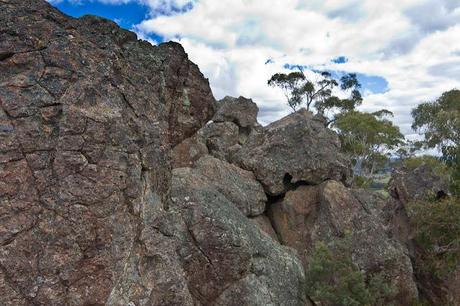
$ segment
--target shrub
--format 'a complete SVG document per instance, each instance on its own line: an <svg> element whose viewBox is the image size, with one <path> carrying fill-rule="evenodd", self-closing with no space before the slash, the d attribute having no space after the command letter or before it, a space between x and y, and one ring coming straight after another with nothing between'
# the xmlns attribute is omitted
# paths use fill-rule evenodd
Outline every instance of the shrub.
<svg viewBox="0 0 460 306"><path fill-rule="evenodd" d="M328 244L321 242L316 245L309 263L308 269L306 274L307 282L307 293L312 300L317 304L322 305L340 305L347 306L370 305L388 305L387 301L397 295L397 289L386 280L383 273L376 273L368 275L361 271L352 261L352 252L351 239L348 234L345 238L339 239L332 243Z"/></svg>
<svg viewBox="0 0 460 306"><path fill-rule="evenodd" d="M414 238L418 245L422 247L423 251L419 254L422 264L420 268L436 277L443 278L456 269L460 259L460 199L454 197L436 201L436 200L413 202L407 206L409 215L414 231Z"/></svg>
<svg viewBox="0 0 460 306"><path fill-rule="evenodd" d="M363 176L356 175L353 177L353 181L352 183L353 187L358 188L365 188L365 189L369 188L369 187L372 182L372 180L367 178Z"/></svg>

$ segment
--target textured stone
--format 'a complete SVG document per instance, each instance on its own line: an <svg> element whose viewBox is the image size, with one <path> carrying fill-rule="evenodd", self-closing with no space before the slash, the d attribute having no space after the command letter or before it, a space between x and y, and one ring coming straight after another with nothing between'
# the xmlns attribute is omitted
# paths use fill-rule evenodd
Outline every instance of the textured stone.
<svg viewBox="0 0 460 306"><path fill-rule="evenodd" d="M315 244L320 241L330 242L348 232L351 234L353 249L353 261L362 270L368 272L384 271L387 276L399 288L399 294L396 300L399 305L406 305L416 300L418 296L417 286L413 277L412 265L404 247L388 236L383 225L382 217L372 212L379 210L369 207L376 203L363 203L348 189L341 183L334 181L328 181L318 186L300 186L296 190L288 192L282 200L271 205L269 215L282 243L297 250L306 268L308 267L309 257ZM373 198L368 195L367 199Z"/></svg>
<svg viewBox="0 0 460 306"><path fill-rule="evenodd" d="M196 164L196 171L205 177L211 186L223 195L238 208L241 212L247 216L256 216L262 214L265 210L265 206L267 198L260 183L256 181L253 173L239 168L233 165L210 156L203 156Z"/></svg>
<svg viewBox="0 0 460 306"><path fill-rule="evenodd" d="M183 218L189 232L188 243L182 243L179 253L182 259L185 273L191 293L204 305L302 305L306 304L303 288L304 277L301 263L291 250L282 246L263 233L254 225L224 196L215 189L210 187L205 183L207 179L188 168L181 168L173 170L172 189L172 197L173 201L170 209L178 212Z"/></svg>
<svg viewBox="0 0 460 306"><path fill-rule="evenodd" d="M172 164L173 168L192 167L195 163L198 160L209 153L206 143L205 139L197 134L186 139L174 147L172 151Z"/></svg>
<svg viewBox="0 0 460 306"><path fill-rule="evenodd" d="M235 98L227 96L223 99L217 102L218 108L213 118L213 122L232 122L240 127L245 128L250 128L258 125L257 121L258 107L251 99L247 99L243 97Z"/></svg>
<svg viewBox="0 0 460 306"><path fill-rule="evenodd" d="M351 231L354 263L365 272L384 271L401 290L396 303L408 306L418 294L408 254L414 253L404 203L431 195L444 196L448 190L429 169L421 168L409 173L396 172L389 188L393 198L388 201L364 190L351 190L345 187L351 176L350 163L341 152L337 135L324 127L324 118L301 110L265 127L257 123L257 106L249 99L228 97L216 103L206 80L178 43L168 43L155 46L137 40L135 33L120 29L114 22L93 16L74 19L60 13L43 0L0 0L0 180L0 305L252 305L311 305L305 294L304 271L315 243L321 241L329 242ZM451 275L449 297L455 303L459 273ZM420 287L431 285L417 279Z"/></svg>
<svg viewBox="0 0 460 306"><path fill-rule="evenodd" d="M420 260L420 255L426 251L414 241L414 230L411 225L410 217L407 212L406 207L410 202L417 201L429 201L442 198L449 196L448 184L440 177L434 173L433 169L429 166L424 164L415 169L410 170L405 168L400 168L393 171L391 179L389 183L389 192L391 196L383 210L387 225L392 235L405 246L406 246L414 264L415 274L421 295L426 300L432 305L457 305L460 285L460 273L456 271L442 279L437 278L422 268L425 263Z"/></svg>
<svg viewBox="0 0 460 306"><path fill-rule="evenodd" d="M274 240L279 241L277 234L274 230L271 223L270 219L265 215L260 215L250 219L262 232L266 234Z"/></svg>
<svg viewBox="0 0 460 306"><path fill-rule="evenodd" d="M203 139L205 139L206 144L209 151L213 156L222 160L230 160L230 156L231 156L235 149L239 149L239 127L235 124L231 122L212 122L208 124L201 130L199 135L203 135Z"/></svg>
<svg viewBox="0 0 460 306"><path fill-rule="evenodd" d="M341 181L348 182L351 176L350 161L340 151L340 143L336 133L326 128L320 120L314 118L312 114L303 108L297 112L268 125L260 132L251 133L246 143L234 155L233 161L243 168L254 172L257 178L264 186L267 193L271 195L279 195L284 193L294 184L298 183L319 184L328 179L334 179Z"/></svg>
<svg viewBox="0 0 460 306"><path fill-rule="evenodd" d="M121 29L113 22L92 16L73 19L60 13L43 0L1 0L0 6L0 155L0 305L104 305L117 283L125 283L126 269L131 261L143 263L137 271L143 275L140 285L154 301L160 301L167 293L158 288L161 274L174 275L172 271L144 264L148 260L140 232L155 219L143 215L153 205L160 213L168 200L171 174L168 157L169 149L201 128L213 116L214 100L207 81L178 44L169 43L154 47L146 42L138 41L135 34ZM149 274L151 269L159 274Z"/></svg>
<svg viewBox="0 0 460 306"><path fill-rule="evenodd" d="M404 168L395 170L392 174L388 189L392 197L401 201L401 203L406 204L411 201L421 200L425 200L431 197L443 197L449 194L448 184L443 179L436 175L428 165L423 165L415 169L409 170Z"/></svg>

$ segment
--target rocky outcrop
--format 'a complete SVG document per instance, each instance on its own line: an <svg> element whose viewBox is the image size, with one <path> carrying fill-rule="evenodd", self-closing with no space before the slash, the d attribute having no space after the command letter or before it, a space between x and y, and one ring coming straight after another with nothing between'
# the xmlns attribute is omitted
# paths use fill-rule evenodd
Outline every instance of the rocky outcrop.
<svg viewBox="0 0 460 306"><path fill-rule="evenodd" d="M430 182L405 177L393 180L392 191L396 198L388 202L370 192L346 188L351 176L350 162L341 152L337 135L325 127L323 118L301 110L262 128L257 122L258 106L249 99L227 97L216 103L206 80L178 43L169 43L153 46L107 20L92 16L73 19L60 13L43 0L0 0L0 185L0 305L310 305L305 288L309 257L316 242L333 240L351 231L354 253L353 262L365 272L384 271L401 290L394 304L408 305L417 295L410 259L409 235L393 229L389 206L404 212L403 202L414 195L423 194ZM436 195L443 189L432 187Z"/></svg>
<svg viewBox="0 0 460 306"><path fill-rule="evenodd" d="M422 260L425 250L414 241L414 230L411 225L411 218L407 211L407 207L411 202L439 200L450 195L447 182L442 178L434 173L434 170L426 164L423 164L415 169L400 168L394 170L388 187L391 197L383 210L387 225L391 234L403 244L407 248L414 266L414 271L420 293L424 300L433 305L457 305L460 292L460 274L458 269L449 275L444 279L440 279L429 273L422 267L426 264Z"/></svg>
<svg viewBox="0 0 460 306"><path fill-rule="evenodd" d="M204 155L209 154L221 160L231 161L233 156L247 140L250 134L261 129L256 119L258 111L257 105L251 100L243 97L236 98L226 97L216 103L218 109L213 118L194 135L176 146L173 150L173 167L193 166L194 162Z"/></svg>
<svg viewBox="0 0 460 306"><path fill-rule="evenodd" d="M425 164L424 164L419 167L412 170L404 169L406 168L397 169L392 173L392 177L388 189L392 197L400 201L401 203L406 204L411 201L424 200L428 199L429 197L440 198L447 196L449 194L447 182L443 181L439 176L435 174L432 168Z"/></svg>
<svg viewBox="0 0 460 306"><path fill-rule="evenodd" d="M418 298L417 288L413 275L413 271L410 259L405 252L405 248L387 235L381 216L374 214L372 207L376 202L363 202L340 182L330 180L318 186L301 186L293 191L289 191L283 199L271 205L269 215L273 222L274 228L283 244L292 247L297 250L306 268L308 267L309 258L314 247L319 242L332 242L348 233L351 237L353 249L353 261L360 269L369 273L384 272L387 278L392 280L393 284L397 285L399 292L397 302L407 306Z"/></svg>
<svg viewBox="0 0 460 306"><path fill-rule="evenodd" d="M340 147L340 141L334 132L324 127L324 123L302 108L301 110L271 124L265 127L260 132L252 133L239 151L234 154L234 162L243 168L254 172L255 176L263 185L268 194L273 196L282 194L289 190L293 185L301 183L308 184L319 184L326 180L333 179L344 182L348 182L351 176L350 163L339 151Z"/></svg>
<svg viewBox="0 0 460 306"><path fill-rule="evenodd" d="M228 96L221 100L217 102L218 108L213 118L213 122L232 122L242 128L250 128L258 125L257 120L257 115L259 110L257 106L251 99L247 99L243 97L235 98Z"/></svg>
<svg viewBox="0 0 460 306"><path fill-rule="evenodd" d="M185 221L190 237L195 243L195 250L182 254L187 261L184 268L195 291L204 305L208 305L214 302L218 305L302 305L304 299L302 290L303 272L296 256L290 251L263 234L249 221L224 194L220 193L218 189L206 186L206 178L196 174L191 168L180 168L173 171L172 196L172 209L179 210ZM245 293L239 297L235 296L236 292Z"/></svg>
<svg viewBox="0 0 460 306"><path fill-rule="evenodd" d="M169 200L171 171L167 156L171 147L193 134L213 116L214 100L207 81L189 59L180 44L169 43L154 47L137 39L135 34L121 29L113 22L92 16L75 19L63 15L43 0L2 0L0 4L0 224L0 305L104 305L117 283L122 282L128 261L137 261L145 265L148 258L141 233L153 220L144 213L150 209L161 212ZM149 268L140 267L144 287L152 291L158 275L149 275ZM162 270L169 277L173 273Z"/></svg>
<svg viewBox="0 0 460 306"><path fill-rule="evenodd" d="M210 156L205 156L198 161L194 170L201 174L209 184L216 190L222 194L236 206L241 212L247 216L258 216L265 212L265 206L267 198L260 183L256 181L253 173L239 168L224 161L219 160Z"/></svg>

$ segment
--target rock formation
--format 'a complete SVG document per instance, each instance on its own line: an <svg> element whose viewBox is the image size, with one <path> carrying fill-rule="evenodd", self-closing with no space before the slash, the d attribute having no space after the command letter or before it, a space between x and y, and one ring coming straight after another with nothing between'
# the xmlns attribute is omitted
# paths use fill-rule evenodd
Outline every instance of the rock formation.
<svg viewBox="0 0 460 306"><path fill-rule="evenodd" d="M431 168L428 165L424 164L412 170L404 169L406 168L397 169L393 172L391 181L389 183L389 191L392 197L400 201L401 203L406 204L411 201L425 200L431 197L441 198L449 194L448 188L448 184L435 174Z"/></svg>
<svg viewBox="0 0 460 306"><path fill-rule="evenodd" d="M388 187L391 197L384 209L386 219L392 236L396 238L407 248L414 266L414 272L417 279L420 292L424 299L433 305L456 305L460 303L460 267L446 279L439 279L419 268L425 265L420 260L420 255L424 251L413 240L413 230L411 227L411 220L406 209L407 204L414 201L428 201L434 198L440 199L449 196L448 184L440 177L427 165L424 164L412 170L404 168L396 169L393 173Z"/></svg>
<svg viewBox="0 0 460 306"><path fill-rule="evenodd" d="M169 200L171 173L168 155L171 147L192 134L208 121L214 112L214 100L207 81L178 44L170 43L155 47L146 42L138 41L135 34L119 28L115 23L93 16L72 19L62 14L42 0L1 0L0 5L0 186L1 215L0 234L0 305L102 305L112 296L116 285L122 282L128 262L149 259L143 236L145 231L154 220L146 219L164 210ZM150 292L143 297L147 300L161 276L152 278L145 269L137 270L146 280L143 286Z"/></svg>
<svg viewBox="0 0 460 306"><path fill-rule="evenodd" d="M312 305L305 289L305 272L315 242L335 240L349 230L352 234L355 264L366 273L384 270L400 288L400 295L392 302L407 306L418 294L409 254L409 239L389 225L394 223L385 200L366 191L347 188L351 175L350 161L341 153L338 136L326 127L321 119L303 109L265 127L257 123L258 106L249 99L227 97L216 103L206 80L178 43L169 43L153 46L107 20L92 16L74 19L64 15L42 0L0 0L0 305ZM410 192L395 185L393 204L403 211L401 204Z"/></svg>

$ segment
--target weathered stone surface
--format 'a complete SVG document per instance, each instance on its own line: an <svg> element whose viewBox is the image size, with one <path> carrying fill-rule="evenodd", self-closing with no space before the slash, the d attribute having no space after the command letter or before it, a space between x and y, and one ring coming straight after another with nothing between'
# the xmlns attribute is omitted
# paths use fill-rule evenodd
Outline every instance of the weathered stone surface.
<svg viewBox="0 0 460 306"><path fill-rule="evenodd" d="M412 259L415 271L414 270L421 296L432 305L457 305L460 285L460 278L457 270L445 278L441 279L435 277L422 268L425 263L420 261L420 255L425 252L414 240L414 230L411 225L411 221L406 209L407 204L414 201L429 201L446 197L449 193L447 183L441 177L437 176L431 168L427 165L423 165L415 169L411 170L404 168L397 169L392 173L392 177L389 183L389 190L391 197L388 201L383 211L387 221L388 227L393 236L406 246Z"/></svg>
<svg viewBox="0 0 460 306"><path fill-rule="evenodd" d="M392 197L401 201L401 203L406 204L411 201L421 200L425 200L430 197L443 197L449 194L447 182L443 181L440 177L436 175L428 165L423 165L413 170L401 169L396 169L392 174L392 178L389 184L389 191Z"/></svg>
<svg viewBox="0 0 460 306"><path fill-rule="evenodd" d="M229 160L232 151L239 143L239 127L235 124L231 122L212 122L203 127L197 137L202 136L206 143L207 147L209 151L213 156L222 160Z"/></svg>
<svg viewBox="0 0 460 306"><path fill-rule="evenodd" d="M110 21L92 16L73 19L62 14L42 0L0 0L0 305L116 305L311 305L305 295L303 266L307 266L310 253L316 242L333 240L351 230L355 263L366 272L384 271L400 289L399 304L408 306L417 294L408 253L412 254L410 230L403 203L433 194L441 197L448 190L425 168L410 173L396 173L390 189L394 198L387 202L365 191L345 188L351 173L350 162L340 153L337 135L324 127L324 119L302 110L263 128L256 123L257 107L250 99L229 97L215 104L207 81L177 43L169 43L154 47ZM453 274L450 283L452 300L458 290L458 274Z"/></svg>
<svg viewBox="0 0 460 306"><path fill-rule="evenodd" d="M208 153L217 158L222 160L231 161L234 154L236 154L252 133L260 132L261 127L257 122L258 107L252 100L241 97L237 98L227 97L215 103L218 110L212 119L195 134L176 146L172 152L174 168L185 167L191 167L200 158Z"/></svg>
<svg viewBox="0 0 460 306"><path fill-rule="evenodd" d="M190 291L199 302L204 305L304 305L305 301L303 290L304 275L301 263L289 249L283 247L264 234L243 215L228 199L215 189L206 185L207 178L196 173L191 168L180 168L173 170L171 211L177 211L182 217L187 228L188 236L188 243L181 242L179 254Z"/></svg>
<svg viewBox="0 0 460 306"><path fill-rule="evenodd" d="M255 126L258 124L257 121L258 107L251 99L247 99L243 97L235 98L227 96L223 99L217 102L218 108L213 118L213 122L232 122L240 127L245 128L250 128Z"/></svg>
<svg viewBox="0 0 460 306"><path fill-rule="evenodd" d="M315 243L321 241L331 241L343 236L348 231L352 236L354 262L363 270L368 272L385 271L385 273L399 289L398 303L405 305L409 304L417 298L418 292L413 276L412 266L409 258L405 253L405 249L396 241L391 239L386 233L381 216L375 215L370 207L374 203L362 203L351 191L338 182L334 181L328 181L318 186L301 186L295 190L288 192L282 200L271 205L269 215L281 242L296 249L301 256L305 266L308 267L308 260Z"/></svg>
<svg viewBox="0 0 460 306"><path fill-rule="evenodd" d="M174 147L171 153L172 157L172 168L192 167L195 163L198 160L209 153L208 149L206 145L206 140L197 133L194 135L186 139Z"/></svg>
<svg viewBox="0 0 460 306"><path fill-rule="evenodd" d="M1 0L0 5L0 300L1 305L104 305L116 284L125 282L124 277L129 261L144 263L137 271L142 275L141 285L153 301L159 301L167 292L158 287L162 274L174 275L173 270L149 265L141 232L155 219L144 215L147 207L155 206L159 212L167 201L170 183L169 148L191 135L213 116L214 100L207 81L178 44L169 43L154 47L145 42L137 41L135 34L119 28L115 23L91 15L76 20L62 14L42 0Z"/></svg>
<svg viewBox="0 0 460 306"><path fill-rule="evenodd" d="M269 209L268 214L279 237L281 243L296 249L306 267L307 263L307 259L313 244L311 237L314 223L318 208L319 198L319 186L300 186L294 191L289 191L282 200L271 205Z"/></svg>
<svg viewBox="0 0 460 306"><path fill-rule="evenodd" d="M266 234L274 240L279 242L279 238L274 230L270 220L266 215L260 215L249 219L262 231L262 232Z"/></svg>
<svg viewBox="0 0 460 306"><path fill-rule="evenodd" d="M238 208L241 212L247 216L256 216L262 214L265 210L265 206L267 198L260 183L256 181L253 173L239 168L233 165L210 156L204 156L197 162L194 170L206 178L209 185L214 187L219 192L223 195Z"/></svg>
<svg viewBox="0 0 460 306"><path fill-rule="evenodd" d="M351 176L351 170L349 161L343 154L339 152L340 144L338 137L334 132L326 128L320 120L314 118L312 114L303 108L297 112L268 125L260 132L251 134L246 142L239 151L234 154L234 161L243 168L252 171L264 186L265 190L271 195L280 195L287 191L292 184L303 182L311 184L318 184L328 179L334 179L347 182Z"/></svg>

